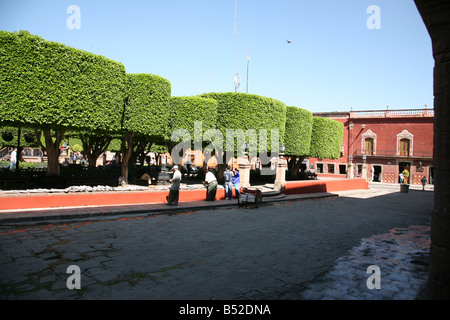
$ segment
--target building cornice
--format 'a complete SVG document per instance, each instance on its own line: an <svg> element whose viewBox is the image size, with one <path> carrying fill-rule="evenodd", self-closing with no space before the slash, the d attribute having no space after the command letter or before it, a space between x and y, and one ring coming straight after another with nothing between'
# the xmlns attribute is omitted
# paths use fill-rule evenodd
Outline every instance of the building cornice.
<svg viewBox="0 0 450 320"><path fill-rule="evenodd" d="M331 118L337 119L340 118L356 119L357 118L413 118L434 117L434 109L430 109L426 108L422 109L402 109L390 110L389 107L384 110L368 110L344 112L325 112L313 113L313 116Z"/></svg>

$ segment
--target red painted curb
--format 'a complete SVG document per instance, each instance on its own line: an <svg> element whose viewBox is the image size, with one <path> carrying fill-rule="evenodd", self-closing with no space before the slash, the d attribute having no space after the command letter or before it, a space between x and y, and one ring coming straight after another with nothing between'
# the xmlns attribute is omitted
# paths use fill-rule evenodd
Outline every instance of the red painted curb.
<svg viewBox="0 0 450 320"><path fill-rule="evenodd" d="M299 181L287 182L286 187L285 194L303 194L307 193L330 192L345 191L349 190L368 189L369 187L369 183L363 179L344 179L340 180L329 180L323 181L319 180L307 181Z"/></svg>
<svg viewBox="0 0 450 320"><path fill-rule="evenodd" d="M30 209L35 208L50 208L88 206L96 206L117 205L138 204L165 203L168 195L170 191L141 191L135 192L131 191L66 194L67 193L55 194L48 193L44 194L33 194L11 195L0 197L0 210ZM368 182L362 179L343 179L341 180L331 180L323 181L317 180L311 181L287 182L286 187L285 194L300 194L324 192L331 192L362 189L368 189ZM179 202L197 201L204 200L206 196L206 189L198 190L181 190L179 196ZM216 199L225 199L225 194L224 189L217 190Z"/></svg>

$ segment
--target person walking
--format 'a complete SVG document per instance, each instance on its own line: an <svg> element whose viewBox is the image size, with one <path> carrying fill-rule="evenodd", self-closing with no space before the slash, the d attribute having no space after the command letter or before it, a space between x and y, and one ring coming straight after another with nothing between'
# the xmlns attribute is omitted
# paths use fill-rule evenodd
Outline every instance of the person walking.
<svg viewBox="0 0 450 320"><path fill-rule="evenodd" d="M233 171L234 174L232 178L232 183L235 189L237 199L238 197L239 199L239 192L240 176L239 171L236 167Z"/></svg>
<svg viewBox="0 0 450 320"><path fill-rule="evenodd" d="M231 200L232 200L232 194L233 182L232 184L233 173L230 169L230 166L227 166L226 170L224 173L224 181L225 195L226 199Z"/></svg>
<svg viewBox="0 0 450 320"><path fill-rule="evenodd" d="M178 205L179 195L179 189L182 177L181 173L177 165L176 164L173 168L174 173L172 179L169 180L169 182L172 182L167 200L168 201L166 205L172 205L176 206Z"/></svg>
<svg viewBox="0 0 450 320"><path fill-rule="evenodd" d="M11 153L10 158L10 163L9 170L11 171L15 169L16 168L17 160L17 150L15 147Z"/></svg>
<svg viewBox="0 0 450 320"><path fill-rule="evenodd" d="M214 201L217 189L218 183L216 178L213 172L212 173L212 168L209 168L207 173L205 176L205 181L202 183L205 185L207 189L206 194L206 199L203 201Z"/></svg>
<svg viewBox="0 0 450 320"><path fill-rule="evenodd" d="M423 185L422 191L425 191L425 186L427 181L425 176L423 176L422 180L421 178L422 187Z"/></svg>

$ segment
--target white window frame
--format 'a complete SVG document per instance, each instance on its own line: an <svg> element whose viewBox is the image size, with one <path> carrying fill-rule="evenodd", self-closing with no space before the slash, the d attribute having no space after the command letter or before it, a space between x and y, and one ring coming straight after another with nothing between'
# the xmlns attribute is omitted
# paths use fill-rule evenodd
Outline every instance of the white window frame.
<svg viewBox="0 0 450 320"><path fill-rule="evenodd" d="M377 135L370 129L363 134L362 133L361 148L361 153L364 154L365 154L365 142L366 138L372 138L373 140L373 155L376 155Z"/></svg>
<svg viewBox="0 0 450 320"><path fill-rule="evenodd" d="M408 139L410 140L410 144L409 157L412 157L413 155L413 145L414 135L409 132L409 131L405 129L401 133L397 134L397 146L396 153L397 151L397 156L400 156L400 141L403 139Z"/></svg>

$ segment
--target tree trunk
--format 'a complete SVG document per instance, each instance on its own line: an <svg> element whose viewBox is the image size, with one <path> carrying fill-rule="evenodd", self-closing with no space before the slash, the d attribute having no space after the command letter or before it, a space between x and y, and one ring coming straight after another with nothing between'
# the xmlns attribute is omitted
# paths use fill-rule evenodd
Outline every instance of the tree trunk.
<svg viewBox="0 0 450 320"><path fill-rule="evenodd" d="M38 141L41 146L47 153L48 160L48 164L46 174L48 176L56 176L60 175L60 169L59 160L60 150L59 148L61 143L64 136L65 131L61 130L55 130L55 142L52 137L50 128L42 130L44 136L45 142L45 146L41 144L40 135L37 135Z"/></svg>
<svg viewBox="0 0 450 320"><path fill-rule="evenodd" d="M217 165L217 177L218 183L223 185L225 181L224 178L224 173L226 169L227 165L226 163L222 163Z"/></svg>
<svg viewBox="0 0 450 320"><path fill-rule="evenodd" d="M20 167L20 163L22 160L22 156L21 156L23 148L22 148L20 144L21 142L21 127L18 127L18 131L17 148L16 165L16 169L17 171Z"/></svg>
<svg viewBox="0 0 450 320"><path fill-rule="evenodd" d="M112 136L97 136L84 134L80 134L80 138L82 142L83 146L83 154L88 160L89 164L89 168L95 168L97 160L107 149L109 145L112 140Z"/></svg>
<svg viewBox="0 0 450 320"><path fill-rule="evenodd" d="M299 178L299 172L302 164L305 157L299 156L292 156L289 161L288 164L288 170L292 177L292 178L296 179Z"/></svg>
<svg viewBox="0 0 450 320"><path fill-rule="evenodd" d="M134 146L132 154L130 159L132 163L136 163L138 160L141 168L142 170L145 164L145 159L148 152L148 151L152 145L151 141L146 140L148 139L144 137L134 142Z"/></svg>
<svg viewBox="0 0 450 320"><path fill-rule="evenodd" d="M133 150L133 138L134 134L132 133L125 133L122 140L122 145L121 149L122 153L122 159L121 174L125 182L128 183L129 163L130 158Z"/></svg>
<svg viewBox="0 0 450 320"><path fill-rule="evenodd" d="M414 0L431 38L435 63L434 70L434 109L435 113L434 124L434 170L435 174L434 209L431 215L431 228L430 263L429 286L429 294L431 299L450 299L450 196L450 160L450 130L448 125L450 118L450 2L446 0Z"/></svg>

